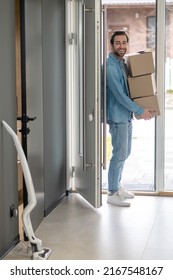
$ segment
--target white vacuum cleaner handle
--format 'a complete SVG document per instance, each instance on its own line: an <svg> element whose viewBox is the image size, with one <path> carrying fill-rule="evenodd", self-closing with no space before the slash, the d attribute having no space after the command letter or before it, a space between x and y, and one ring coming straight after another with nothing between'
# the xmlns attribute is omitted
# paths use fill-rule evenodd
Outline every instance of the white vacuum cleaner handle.
<svg viewBox="0 0 173 280"><path fill-rule="evenodd" d="M4 126L7 131L12 137L15 144L18 155L21 162L22 169L24 176L27 191L28 195L28 203L26 207L24 209L22 215L23 224L26 235L28 238L31 244L32 248L32 259L37 260L44 260L48 258L51 253L51 249L43 247L42 246L42 242L40 239L36 238L33 229L30 217L30 214L33 209L36 205L37 202L33 183L31 175L27 161L22 147L17 135L9 125L3 120L2 122Z"/></svg>
<svg viewBox="0 0 173 280"><path fill-rule="evenodd" d="M3 120L2 122L4 126L7 131L12 137L16 147L20 161L21 161L22 170L24 175L25 182L28 195L28 204L24 209L22 214L23 224L26 235L31 243L38 245L38 249L41 249L42 244L41 240L36 238L33 230L30 218L30 214L33 209L36 205L37 202L33 183L31 175L26 158L22 147L17 135L16 134L10 126Z"/></svg>

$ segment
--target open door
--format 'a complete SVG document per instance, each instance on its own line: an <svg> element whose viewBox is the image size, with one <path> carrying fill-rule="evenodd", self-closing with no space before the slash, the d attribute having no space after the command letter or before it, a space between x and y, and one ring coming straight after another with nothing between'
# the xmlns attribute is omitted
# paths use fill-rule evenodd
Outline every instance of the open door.
<svg viewBox="0 0 173 280"><path fill-rule="evenodd" d="M77 37L73 36L74 40L74 50L73 55L75 67L73 69L75 73L72 78L73 98L71 103L73 108L71 121L72 123L72 137L73 167L74 187L89 203L95 207L100 207L101 203L101 116L101 110L100 106L101 100L100 93L101 85L101 66L100 51L101 33L100 29L101 17L101 5L100 0L85 0L83 1L78 1L75 4Z"/></svg>

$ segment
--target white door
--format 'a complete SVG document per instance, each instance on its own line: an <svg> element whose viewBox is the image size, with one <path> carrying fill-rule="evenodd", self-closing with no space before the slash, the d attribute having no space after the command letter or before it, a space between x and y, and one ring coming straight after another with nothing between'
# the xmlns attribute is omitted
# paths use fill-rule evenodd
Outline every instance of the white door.
<svg viewBox="0 0 173 280"><path fill-rule="evenodd" d="M71 143L72 156L73 186L87 201L95 207L100 207L101 203L101 116L101 104L100 90L101 76L100 42L101 32L100 28L101 20L101 5L100 0L86 0L74 2L73 11L73 21L72 25L76 31L71 30L71 34L69 36L71 45L68 50L68 58L72 60L68 70L72 73L69 91L70 95L72 93L73 97L70 96L68 102L70 102L72 110L69 118L68 118L71 125L71 133L72 145ZM73 63L74 67L70 67Z"/></svg>

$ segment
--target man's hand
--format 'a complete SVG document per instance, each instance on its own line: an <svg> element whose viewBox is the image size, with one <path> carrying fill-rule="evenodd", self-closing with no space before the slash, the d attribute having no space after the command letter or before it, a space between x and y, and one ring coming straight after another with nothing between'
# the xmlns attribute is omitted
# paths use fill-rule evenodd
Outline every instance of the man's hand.
<svg viewBox="0 0 173 280"><path fill-rule="evenodd" d="M136 119L140 119L149 120L154 117L154 112L156 111L150 108L145 108L144 111L144 113L140 115L135 115Z"/></svg>

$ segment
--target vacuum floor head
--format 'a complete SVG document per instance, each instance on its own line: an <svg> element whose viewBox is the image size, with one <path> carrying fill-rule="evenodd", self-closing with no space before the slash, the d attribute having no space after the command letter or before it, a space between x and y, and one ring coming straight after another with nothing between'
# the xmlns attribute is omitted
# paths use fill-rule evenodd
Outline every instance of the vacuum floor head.
<svg viewBox="0 0 173 280"><path fill-rule="evenodd" d="M51 249L47 248L42 248L42 250L37 252L34 252L32 256L32 259L35 260L44 260L48 259L51 253Z"/></svg>

